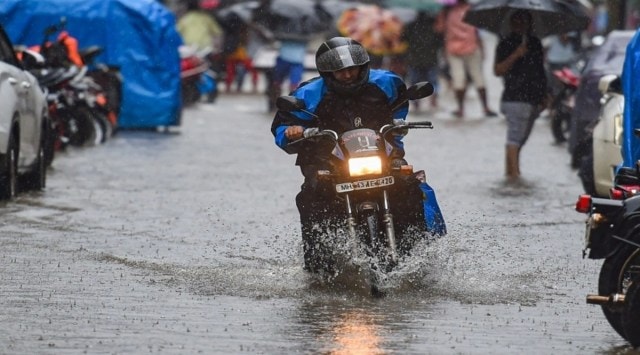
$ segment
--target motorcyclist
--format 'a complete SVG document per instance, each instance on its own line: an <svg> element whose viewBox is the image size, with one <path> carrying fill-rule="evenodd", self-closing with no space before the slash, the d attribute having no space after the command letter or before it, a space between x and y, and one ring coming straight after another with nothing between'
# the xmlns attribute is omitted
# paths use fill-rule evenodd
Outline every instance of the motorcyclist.
<svg viewBox="0 0 640 355"><path fill-rule="evenodd" d="M300 214L305 264L305 270L314 271L318 265L313 265L315 241L321 231L318 227L337 217L336 212L344 209L343 203L333 200L335 188L317 179L317 171L326 169L331 150L309 142L288 146L290 142L300 139L314 129L330 129L339 134L355 128L367 128L378 130L385 124L393 124L395 120L404 120L408 111L408 103L404 102L396 111L391 110L403 101L406 85L399 76L390 71L369 68L369 54L360 43L348 37L334 37L321 44L317 50L315 60L319 76L301 84L291 95L304 101L307 109L318 117L299 111L293 112L277 111L271 128L276 144L290 154L297 154L296 166L298 164L305 179L296 198L296 203ZM424 225L423 196L416 178L410 175L406 180L395 184L390 199L395 224L400 228L412 225ZM401 136L394 136L390 142L395 148L392 154L393 164L406 164Z"/></svg>

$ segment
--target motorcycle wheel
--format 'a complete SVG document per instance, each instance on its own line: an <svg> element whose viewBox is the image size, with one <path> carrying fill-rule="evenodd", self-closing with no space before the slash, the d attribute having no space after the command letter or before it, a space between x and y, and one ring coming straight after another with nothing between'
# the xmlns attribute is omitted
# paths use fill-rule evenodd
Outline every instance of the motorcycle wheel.
<svg viewBox="0 0 640 355"><path fill-rule="evenodd" d="M91 110L93 118L98 124L101 133L96 135L96 141L99 140L98 144L106 142L113 134L113 127L106 114L103 112L96 109Z"/></svg>
<svg viewBox="0 0 640 355"><path fill-rule="evenodd" d="M636 278L629 287L625 296L625 308L622 314L622 326L625 332L627 340L631 343L634 348L640 346L640 279Z"/></svg>
<svg viewBox="0 0 640 355"><path fill-rule="evenodd" d="M66 123L65 132L68 136L69 141L68 144L76 147L97 145L102 139L100 126L93 116L90 110L86 107L77 107L68 119Z"/></svg>
<svg viewBox="0 0 640 355"><path fill-rule="evenodd" d="M365 233L364 238L372 257L379 262L371 267L377 269L385 273L390 272L395 266L388 254L387 244L383 237L384 236L381 230L381 222L376 210L366 210L368 211L363 211L361 219L362 229Z"/></svg>
<svg viewBox="0 0 640 355"><path fill-rule="evenodd" d="M182 103L187 106L192 105L196 103L200 100L201 95L196 85L196 82L188 81L182 83L181 92L182 90Z"/></svg>
<svg viewBox="0 0 640 355"><path fill-rule="evenodd" d="M634 274L640 274L640 249L627 244L623 244L620 249L606 259L602 266L599 277L598 291L600 295L625 294L628 290ZM612 304L603 304L602 310L607 320L617 333L627 340L626 335L622 324L623 306ZM637 242L640 238L636 236L628 236L627 239Z"/></svg>
<svg viewBox="0 0 640 355"><path fill-rule="evenodd" d="M557 145L567 141L570 129L570 121L571 115L570 111L568 112L566 108L557 108L554 114L551 118L551 122L550 123L553 136Z"/></svg>

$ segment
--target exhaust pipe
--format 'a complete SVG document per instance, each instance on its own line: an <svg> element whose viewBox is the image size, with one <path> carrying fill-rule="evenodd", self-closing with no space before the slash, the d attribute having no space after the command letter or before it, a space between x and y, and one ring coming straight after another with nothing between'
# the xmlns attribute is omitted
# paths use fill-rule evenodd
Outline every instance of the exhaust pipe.
<svg viewBox="0 0 640 355"><path fill-rule="evenodd" d="M587 295L586 300L587 304L595 304L599 305L612 304L614 305L624 303L625 299L625 295L616 293L609 296L593 295Z"/></svg>

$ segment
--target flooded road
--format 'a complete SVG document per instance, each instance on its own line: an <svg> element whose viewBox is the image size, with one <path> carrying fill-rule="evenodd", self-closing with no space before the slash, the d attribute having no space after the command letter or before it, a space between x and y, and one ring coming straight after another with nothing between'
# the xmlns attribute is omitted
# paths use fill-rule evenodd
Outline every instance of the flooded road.
<svg viewBox="0 0 640 355"><path fill-rule="evenodd" d="M15 201L0 205L0 353L100 353L279 354L302 353L345 354L483 354L491 353L546 354L631 354L625 343L610 327L598 307L585 304L585 295L596 291L600 261L581 259L584 216L572 210L581 188L565 147L553 146L547 119L539 119L531 139L523 150L521 167L527 183L515 188L503 184L505 120L470 117L461 121L450 117L448 108L432 114L415 113L410 120L433 119L435 130L412 131L406 138L407 158L417 169L426 169L428 180L435 189L448 226L448 236L423 246L386 281L387 297L372 298L357 275L346 277L343 285L325 285L304 272L294 197L302 180L293 158L275 147L269 130L272 118L264 112L264 99L260 96L221 96L216 104L202 104L185 110L182 127L169 133L123 131L102 147L70 151L56 157L45 192L24 194Z"/></svg>

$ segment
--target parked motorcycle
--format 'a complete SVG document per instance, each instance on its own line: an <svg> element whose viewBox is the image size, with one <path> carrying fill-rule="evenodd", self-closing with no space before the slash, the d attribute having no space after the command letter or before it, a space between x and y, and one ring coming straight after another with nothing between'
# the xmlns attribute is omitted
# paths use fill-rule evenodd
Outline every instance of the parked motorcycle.
<svg viewBox="0 0 640 355"><path fill-rule="evenodd" d="M63 17L59 23L50 26L45 29L42 43L29 49L37 51L45 58L45 64L29 69L39 80L43 86L47 86L50 91L49 101L50 115L54 117L55 131L60 135L54 144L59 150L69 145L77 146L94 145L103 142L110 133L111 129L108 119L101 111L106 111L106 100L103 89L87 75L88 70L77 48L77 41L63 30L67 20ZM59 32L56 40L51 41L50 37Z"/></svg>
<svg viewBox="0 0 640 355"><path fill-rule="evenodd" d="M640 332L638 332L640 321L640 314L638 310L640 299L637 282L640 278L640 193L640 163L634 168L621 168L616 175L610 199L592 197L588 195L581 195L576 204L576 211L587 214L585 238L585 248L582 255L593 259L604 259L599 276L598 295L587 295L587 303L600 305L607 320L616 331L635 346L640 345Z"/></svg>
<svg viewBox="0 0 640 355"><path fill-rule="evenodd" d="M210 68L210 64L207 58L210 54L211 50L198 50L192 47L185 45L179 46L180 60L180 71L182 99L183 105L189 105L198 102L204 94L209 102L214 102L217 97L217 74Z"/></svg>
<svg viewBox="0 0 640 355"><path fill-rule="evenodd" d="M567 142L571 126L571 117L573 109L575 105L575 96L580 80L579 76L570 68L566 67L552 72L552 78L555 83L550 105L551 119L550 123L552 134L557 144Z"/></svg>
<svg viewBox="0 0 640 355"><path fill-rule="evenodd" d="M370 281L373 293L377 292L380 275L390 271L397 265L405 249L399 247L398 230L402 227L394 222L394 218L402 217L402 211L392 211L390 205L390 195L392 186L409 177L421 179L423 191L426 195L425 210L425 229L416 233L426 232L436 235L446 234L445 222L435 200L435 195L425 181L424 171L414 172L411 165L394 165L390 155L393 149L388 139L392 139L393 135L405 135L409 129L433 129L432 123L427 121L409 123L402 120L402 123L385 125L378 132L367 128L359 128L347 131L340 135L331 130L320 130L316 128L307 128L304 137L289 144L294 146L303 142L314 144L333 152L329 170L318 171L318 178L334 188L334 200L345 207L343 211L335 211L339 219L337 228L346 233L346 240L350 247L350 257L365 255L370 262L372 274ZM321 271L332 273L332 266L336 264L339 256L336 250L335 241L330 237L325 240L319 240L316 246L317 252L315 256L318 260L313 264L320 265L327 269ZM291 96L280 96L275 103L278 109L289 112L302 111L315 116L305 108L303 101ZM433 93L433 86L427 82L412 85L407 91L406 99L397 108L407 101L427 97Z"/></svg>
<svg viewBox="0 0 640 355"><path fill-rule="evenodd" d="M97 62L96 57L104 50L99 46L94 45L83 49L79 52L83 61L89 69L87 74L97 86L92 86L95 88L94 92L96 96L97 111L99 115L106 116L107 121L110 123L109 127L104 127L107 132L106 136L109 137L117 130L118 124L117 120L120 110L122 95L122 90L123 78L121 73L119 67Z"/></svg>

